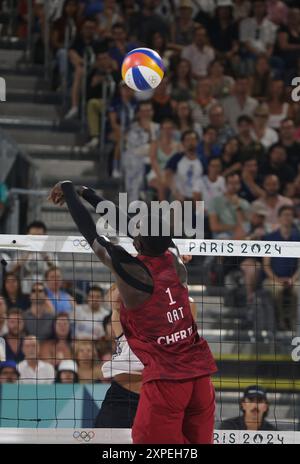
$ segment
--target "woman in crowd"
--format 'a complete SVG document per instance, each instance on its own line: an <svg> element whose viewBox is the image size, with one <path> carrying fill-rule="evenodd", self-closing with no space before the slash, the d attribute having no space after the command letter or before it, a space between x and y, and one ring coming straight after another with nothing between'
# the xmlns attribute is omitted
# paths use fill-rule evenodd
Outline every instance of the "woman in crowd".
<svg viewBox="0 0 300 464"><path fill-rule="evenodd" d="M239 145L238 141L236 137L233 137L227 141L223 148L223 151L221 155L221 159L223 168L222 170L222 174L225 178L229 174L236 172L241 170L241 165L239 153Z"/></svg>
<svg viewBox="0 0 300 464"><path fill-rule="evenodd" d="M92 341L85 341L81 340L75 342L75 359L77 363L78 367L78 374L80 383L94 383L100 381L99 361L95 346Z"/></svg>
<svg viewBox="0 0 300 464"><path fill-rule="evenodd" d="M174 154L180 150L180 145L175 139L174 124L172 120L166 119L161 123L159 138L151 144L150 151L151 170L147 177L148 185L157 191L159 201L161 201L166 199L167 186L165 184L164 173L164 169L168 161Z"/></svg>
<svg viewBox="0 0 300 464"><path fill-rule="evenodd" d="M23 294L21 290L21 285L19 277L15 274L11 272L7 272L4 277L3 287L3 291L2 293L6 303L8 310L16 307L26 311L30 306L30 301L28 296Z"/></svg>
<svg viewBox="0 0 300 464"><path fill-rule="evenodd" d="M0 337L3 337L8 332L7 323L7 306L4 298L0 294Z"/></svg>
<svg viewBox="0 0 300 464"><path fill-rule="evenodd" d="M251 81L252 87L251 96L261 101L265 100L270 88L272 80L272 73L268 58L266 55L262 55L257 58L254 71Z"/></svg>
<svg viewBox="0 0 300 464"><path fill-rule="evenodd" d="M195 86L195 82L192 78L191 65L189 61L185 59L181 59L177 64L174 72L172 77L170 81L171 87L171 98L176 101L189 100L193 97Z"/></svg>
<svg viewBox="0 0 300 464"><path fill-rule="evenodd" d="M45 361L51 363L55 367L63 360L67 359L71 359L73 356L72 344L71 327L70 320L68 314L62 312L57 315L54 321L53 332L53 337L49 340L42 342L40 348L40 358Z"/></svg>
<svg viewBox="0 0 300 464"><path fill-rule="evenodd" d="M277 143L278 139L278 135L275 130L268 126L269 116L269 108L267 104L263 103L256 108L254 114L254 119L253 128L251 134L254 140L260 142L267 151L273 144Z"/></svg>
<svg viewBox="0 0 300 464"><path fill-rule="evenodd" d="M287 101L286 96L284 81L280 80L273 80L270 84L268 91L268 96L267 103L269 111L268 127L278 130L282 121L287 118L292 118L293 114L292 109Z"/></svg>
<svg viewBox="0 0 300 464"><path fill-rule="evenodd" d="M193 130L197 132L200 139L202 135L202 128L199 123L194 121L191 107L189 102L184 100L185 101L180 101L176 104L175 109L175 114L174 119L176 126L178 130L178 140L180 139L180 135L184 132L188 130Z"/></svg>
<svg viewBox="0 0 300 464"><path fill-rule="evenodd" d="M71 359L67 359L60 362L57 369L57 374L55 379L55 383L68 384L72 384L77 383L79 382L78 373L78 367L76 362Z"/></svg>
<svg viewBox="0 0 300 464"><path fill-rule="evenodd" d="M224 66L221 60L215 60L210 63L208 70L208 74L211 82L212 88L213 97L217 99L224 98L232 93L232 91L234 84L234 79L230 76L224 74Z"/></svg>

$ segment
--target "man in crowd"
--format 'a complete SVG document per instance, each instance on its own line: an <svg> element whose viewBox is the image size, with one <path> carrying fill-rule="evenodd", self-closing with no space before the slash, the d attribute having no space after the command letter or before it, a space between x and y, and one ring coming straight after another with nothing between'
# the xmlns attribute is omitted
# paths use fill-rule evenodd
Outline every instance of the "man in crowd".
<svg viewBox="0 0 300 464"><path fill-rule="evenodd" d="M264 282L264 287L271 293L275 306L278 330L296 330L297 318L297 307L298 295L297 282L299 275L298 264L298 259L294 258L286 258L282 257L278 258L265 256L263 259L265 273L267 278ZM278 242L282 241L295 242L300 242L300 234L298 230L294 225L294 210L292 206L282 206L278 212L278 218L279 228L273 232L265 236L265 240Z"/></svg>
<svg viewBox="0 0 300 464"><path fill-rule="evenodd" d="M276 430L276 428L269 422L266 419L269 409L269 405L266 392L262 387L254 385L255 386L250 386L245 389L243 397L240 403L240 407L242 415L222 421L221 428L223 430L250 430L254 431L263 430Z"/></svg>
<svg viewBox="0 0 300 464"><path fill-rule="evenodd" d="M245 115L252 116L258 104L257 100L253 98L249 95L250 91L249 78L242 75L237 78L235 83L234 90L233 94L225 98L222 103L223 105L225 116L229 123L232 128L237 132L237 121L240 116Z"/></svg>
<svg viewBox="0 0 300 464"><path fill-rule="evenodd" d="M33 284L30 299L31 305L29 309L24 313L25 329L26 333L30 335L34 335L40 340L50 339L53 331L54 307L46 295L46 291L43 282L37 282Z"/></svg>
<svg viewBox="0 0 300 464"><path fill-rule="evenodd" d="M6 360L11 361L18 363L24 359L23 346L24 324L23 311L17 308L14 308L9 311L7 318L7 323L8 333L3 337L5 341L6 353Z"/></svg>
<svg viewBox="0 0 300 464"><path fill-rule="evenodd" d="M42 384L50 384L54 382L55 376L55 372L53 366L49 363L39 360L39 343L36 337L32 335L29 335L24 338L23 348L25 357L25 359L18 364L18 369L20 376L20 383L35 384L37 383Z"/></svg>
<svg viewBox="0 0 300 464"><path fill-rule="evenodd" d="M9 384L13 383L17 383L19 378L19 372L18 372L16 363L13 361L4 361L0 363L0 384L5 384L9 383Z"/></svg>

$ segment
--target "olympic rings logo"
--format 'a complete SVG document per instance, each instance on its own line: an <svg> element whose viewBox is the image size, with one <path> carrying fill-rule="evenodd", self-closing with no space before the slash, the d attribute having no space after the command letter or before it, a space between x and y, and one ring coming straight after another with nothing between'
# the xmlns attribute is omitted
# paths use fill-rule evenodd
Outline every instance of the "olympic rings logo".
<svg viewBox="0 0 300 464"><path fill-rule="evenodd" d="M85 442L90 442L95 436L95 432L93 431L74 431L73 434L73 438L80 442L84 441Z"/></svg>
<svg viewBox="0 0 300 464"><path fill-rule="evenodd" d="M82 239L81 240L77 239L73 241L73 245L76 247L81 247L87 250L91 249L90 248L90 246L86 240Z"/></svg>

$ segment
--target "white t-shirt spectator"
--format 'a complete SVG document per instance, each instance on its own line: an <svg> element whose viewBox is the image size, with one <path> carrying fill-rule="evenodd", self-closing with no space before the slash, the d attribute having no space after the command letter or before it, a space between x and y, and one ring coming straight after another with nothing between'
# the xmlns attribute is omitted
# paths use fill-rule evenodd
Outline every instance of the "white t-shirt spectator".
<svg viewBox="0 0 300 464"><path fill-rule="evenodd" d="M209 64L213 61L215 57L215 53L213 49L209 46L204 46L201 51L195 44L192 44L187 46L182 50L181 57L187 60L191 63L192 69L192 73L197 75L199 77L207 75L208 69Z"/></svg>
<svg viewBox="0 0 300 464"><path fill-rule="evenodd" d="M240 105L239 101L235 95L227 97L221 101L221 103L224 109L224 113L227 120L231 127L237 132L237 120L240 116L245 115L252 117L255 110L258 105L258 101L255 99L249 96L246 99L244 106Z"/></svg>
<svg viewBox="0 0 300 464"><path fill-rule="evenodd" d="M55 377L55 371L53 366L49 363L42 361L38 361L35 369L29 366L28 361L24 360L18 364L17 368L19 372L20 376L19 381L20 383L29 384L50 384L54 383Z"/></svg>
<svg viewBox="0 0 300 464"><path fill-rule="evenodd" d="M272 45L275 43L277 26L265 17L261 24L258 24L257 20L253 17L250 18L246 18L241 21L240 25L239 38L241 42L249 42L252 47L259 53L267 53L267 47Z"/></svg>
<svg viewBox="0 0 300 464"><path fill-rule="evenodd" d="M273 145L273 144L277 143L279 138L277 133L274 129L267 127L263 136L259 141L258 139L254 131L251 132L251 134L254 140L257 141L258 141L263 145L263 147L267 149Z"/></svg>
<svg viewBox="0 0 300 464"><path fill-rule="evenodd" d="M226 189L225 184L225 180L223 176L219 176L215 182L213 182L209 179L207 174L200 179L195 187L197 192L201 193L202 199L204 201L204 205L205 211L208 211L211 201L216 197L220 196L224 193Z"/></svg>
<svg viewBox="0 0 300 464"><path fill-rule="evenodd" d="M87 303L76 307L74 316L75 322L75 339L95 340L99 340L105 333L103 326L103 322L106 316L110 315L110 311L102 307L101 307L99 311L92 311Z"/></svg>
<svg viewBox="0 0 300 464"><path fill-rule="evenodd" d="M199 185L199 182L203 173L203 168L201 163L198 158L193 159L189 159L184 153L177 153L169 160L167 164L165 169L171 169L175 174L175 183L177 191L186 199L193 199L193 193L199 191L197 185Z"/></svg>

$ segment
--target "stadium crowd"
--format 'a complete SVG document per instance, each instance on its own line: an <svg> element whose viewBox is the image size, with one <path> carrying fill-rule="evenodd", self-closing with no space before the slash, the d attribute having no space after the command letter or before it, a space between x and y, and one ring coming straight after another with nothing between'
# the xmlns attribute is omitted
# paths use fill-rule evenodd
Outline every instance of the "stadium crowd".
<svg viewBox="0 0 300 464"><path fill-rule="evenodd" d="M111 164L108 176L122 179L130 200L147 199L205 200L205 237L214 239L300 241L300 108L291 80L300 73L300 7L298 1L262 0L173 0L123 0L68 0L54 2L50 35L52 52L55 88L69 87L70 105L64 120L78 118L81 110L86 112L89 139L86 145L92 150L98 149L100 138L104 136L106 144L111 147ZM29 257L15 267L13 262L7 264L0 301L0 334L6 340L7 378L28 382L32 379L42 382L103 381L94 363L94 359L107 360L112 352L110 328L110 307L101 288L90 286L84 302L79 302L64 287L62 271L53 257L44 254L39 261L43 268L33 270ZM293 330L296 325L298 265L297 259L272 258L254 262L253 258L232 263L224 261L225 271L237 266L243 275L246 291L246 306L251 307L257 286L262 284L273 293L278 330ZM131 91L121 80L120 68L126 52L140 46L152 47L162 56L166 69L165 77L157 89L140 93ZM43 62L42 46L45 17L43 1L34 0L35 56L36 62ZM18 32L21 38L27 35L26 2L20 1ZM82 82L86 83L86 105L82 108ZM36 223L28 231L36 228L45 233L45 225ZM0 212L6 197L5 188L0 195ZM101 132L103 116L105 120L105 135ZM0 381L4 381L1 368Z"/></svg>

